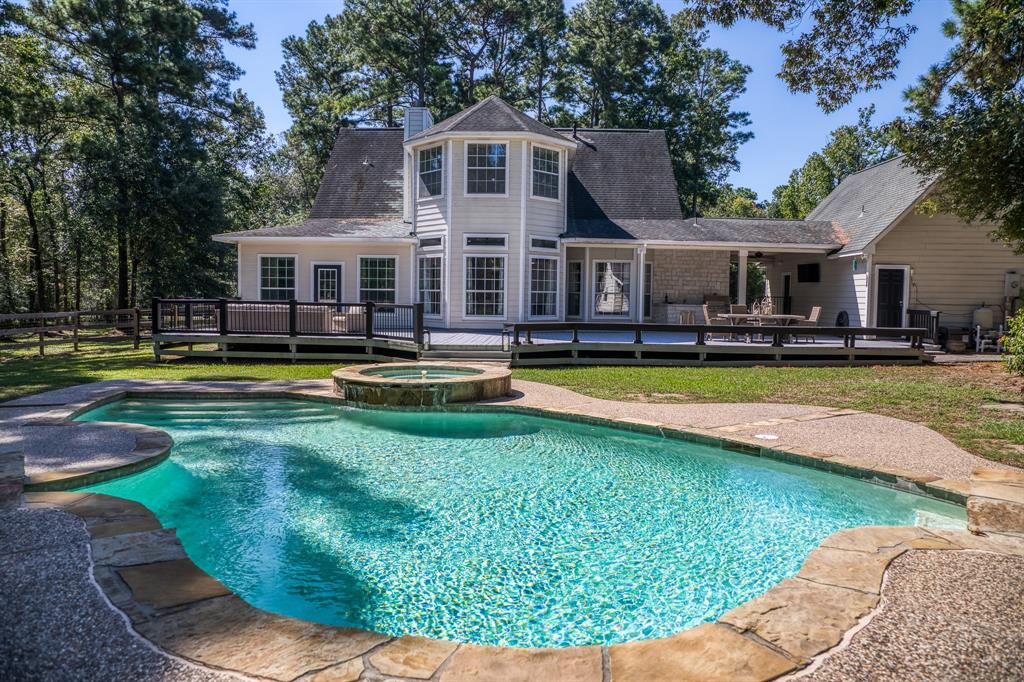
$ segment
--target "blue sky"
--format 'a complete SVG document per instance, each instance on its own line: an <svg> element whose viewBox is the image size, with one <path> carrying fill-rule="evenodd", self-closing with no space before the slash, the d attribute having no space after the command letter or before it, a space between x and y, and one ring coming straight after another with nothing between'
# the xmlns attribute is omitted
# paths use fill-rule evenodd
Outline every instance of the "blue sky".
<svg viewBox="0 0 1024 682"><path fill-rule="evenodd" d="M941 34L941 23L952 14L948 0L920 0L908 21L919 27L901 56L902 62L896 78L879 90L861 94L850 105L828 116L816 107L813 96L790 93L776 75L783 61L779 46L788 36L763 26L747 22L729 29L713 28L709 42L752 68L746 92L737 102L736 108L750 112L754 139L742 146L738 155L741 167L730 179L733 184L752 187L762 199L770 197L772 189L785 181L791 170L799 166L809 154L821 148L833 128L856 121L858 107L876 104L876 123L887 120L903 113L902 91L945 54L951 45ZM269 130L278 134L289 126L290 118L283 106L274 75L282 62L281 40L290 35L303 33L309 22L341 10L341 0L231 0L230 5L242 22L254 24L258 39L257 49L251 51L230 49L228 55L246 71L239 84L265 113ZM679 10L684 4L677 0L664 0L659 2L669 14Z"/></svg>

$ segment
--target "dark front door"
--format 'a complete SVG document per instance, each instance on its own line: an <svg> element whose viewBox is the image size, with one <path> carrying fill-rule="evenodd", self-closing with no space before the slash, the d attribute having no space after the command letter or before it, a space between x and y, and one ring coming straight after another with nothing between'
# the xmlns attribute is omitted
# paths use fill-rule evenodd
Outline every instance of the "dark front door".
<svg viewBox="0 0 1024 682"><path fill-rule="evenodd" d="M903 298L906 272L901 268L879 268L877 281L878 285L876 323L878 327L903 327Z"/></svg>
<svg viewBox="0 0 1024 682"><path fill-rule="evenodd" d="M783 290L782 294L783 298L782 305L782 310L783 314L791 314L791 273L783 273Z"/></svg>
<svg viewBox="0 0 1024 682"><path fill-rule="evenodd" d="M340 302L342 281L341 273L342 269L340 265L313 265L314 300L318 302L328 302L335 303Z"/></svg>

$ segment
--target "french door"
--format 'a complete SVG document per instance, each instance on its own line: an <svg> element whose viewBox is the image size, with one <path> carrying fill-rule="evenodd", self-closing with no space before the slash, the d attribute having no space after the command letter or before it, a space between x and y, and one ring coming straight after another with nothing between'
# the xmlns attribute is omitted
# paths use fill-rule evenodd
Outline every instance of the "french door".
<svg viewBox="0 0 1024 682"><path fill-rule="evenodd" d="M315 264L313 268L313 290L314 300L318 302L328 302L337 303L341 301L342 293L342 266L330 264Z"/></svg>

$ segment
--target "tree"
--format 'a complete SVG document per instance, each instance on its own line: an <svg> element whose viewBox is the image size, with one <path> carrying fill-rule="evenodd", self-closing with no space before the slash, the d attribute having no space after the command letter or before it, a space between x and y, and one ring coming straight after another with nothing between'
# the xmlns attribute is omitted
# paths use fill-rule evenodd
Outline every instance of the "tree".
<svg viewBox="0 0 1024 682"><path fill-rule="evenodd" d="M782 49L785 58L779 75L794 92L815 93L819 106L827 112L835 111L851 101L854 95L863 90L878 89L885 82L893 78L899 63L899 53L916 30L915 26L898 21L912 10L915 0L729 0L692 0L691 16L698 22L712 21L729 28L742 19L757 21L782 31L791 31L809 16L810 29L784 43Z"/></svg>
<svg viewBox="0 0 1024 682"><path fill-rule="evenodd" d="M740 145L753 137L752 133L743 129L751 123L747 113L733 110L733 103L744 91L750 68L729 57L725 51L705 47L707 33L694 29L685 15L679 12L671 20L671 41L660 57L662 64L655 82L648 111L657 113L653 118L633 123L667 130L677 183L684 210L693 215L698 207L713 203L729 172L738 168L736 154Z"/></svg>
<svg viewBox="0 0 1024 682"><path fill-rule="evenodd" d="M526 41L529 30L530 4L519 0L456 0L451 3L445 32L448 37L448 51L455 58L456 94L460 107L467 107L489 95L497 95L515 105L521 105L526 93L523 81L523 63L526 53Z"/></svg>
<svg viewBox="0 0 1024 682"><path fill-rule="evenodd" d="M802 219L836 187L848 175L891 158L897 154L894 142L894 127L890 124L874 126L871 122L875 109L871 106L858 111L858 124L842 126L832 131L829 140L820 152L812 153L801 167L792 172L786 184L775 188L768 210L772 217L792 219Z"/></svg>
<svg viewBox="0 0 1024 682"><path fill-rule="evenodd" d="M539 0L532 0L529 4L528 26L524 44L524 55L523 76L534 116L543 123L547 120L548 100L554 95L554 86L562 75L564 56L564 39L566 27L566 16L562 3Z"/></svg>
<svg viewBox="0 0 1024 682"><path fill-rule="evenodd" d="M719 188L718 195L714 203L710 205L703 211L703 215L709 217L762 218L767 218L767 212L764 206L758 202L756 191L745 187L736 187L726 184Z"/></svg>
<svg viewBox="0 0 1024 682"><path fill-rule="evenodd" d="M566 37L565 70L556 92L564 107L561 125L575 119L589 127L628 127L632 121L645 117L651 100L652 86L658 77L661 64L660 56L672 40L667 18L662 10L650 0L585 0L571 10L568 19Z"/></svg>
<svg viewBox="0 0 1024 682"><path fill-rule="evenodd" d="M943 178L930 198L936 209L952 212L967 222L983 221L998 224L994 235L1024 254L1024 71L1024 5L1018 0L993 0L985 2L953 1L955 17L944 26L945 34L958 42L947 56L907 92L911 116L898 121L898 143L911 165L927 176Z"/></svg>

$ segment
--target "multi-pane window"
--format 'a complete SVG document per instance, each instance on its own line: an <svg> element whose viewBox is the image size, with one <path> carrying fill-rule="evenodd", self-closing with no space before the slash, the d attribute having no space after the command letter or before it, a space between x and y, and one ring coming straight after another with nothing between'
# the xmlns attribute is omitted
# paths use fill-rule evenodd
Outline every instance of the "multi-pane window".
<svg viewBox="0 0 1024 682"><path fill-rule="evenodd" d="M557 290L558 262L556 258L542 257L535 257L531 259L530 276L530 317L552 317L557 315Z"/></svg>
<svg viewBox="0 0 1024 682"><path fill-rule="evenodd" d="M623 316L628 315L630 311L630 263L626 262L603 261L595 263L594 291L595 299L594 311L596 315Z"/></svg>
<svg viewBox="0 0 1024 682"><path fill-rule="evenodd" d="M532 160L533 195L557 200L559 196L559 152L555 150L534 146Z"/></svg>
<svg viewBox="0 0 1024 682"><path fill-rule="evenodd" d="M422 249L433 249L442 247L443 244L442 237L429 237L427 238L421 238L419 242L419 247Z"/></svg>
<svg viewBox="0 0 1024 682"><path fill-rule="evenodd" d="M541 250L558 250L559 246L558 240L553 238L531 237L531 248Z"/></svg>
<svg viewBox="0 0 1024 682"><path fill-rule="evenodd" d="M467 145L466 180L466 194L504 194L506 190L506 168L507 146L502 143L472 143Z"/></svg>
<svg viewBox="0 0 1024 682"><path fill-rule="evenodd" d="M442 194L443 178L443 157L442 146L437 146L419 151L419 175L421 182L421 194L428 196L437 196Z"/></svg>
<svg viewBox="0 0 1024 682"><path fill-rule="evenodd" d="M645 319L652 317L653 285L653 264L647 261L644 265L643 313Z"/></svg>
<svg viewBox="0 0 1024 682"><path fill-rule="evenodd" d="M396 257L361 257L359 261L360 270L359 275L359 288L360 302L389 303L395 303L396 283Z"/></svg>
<svg viewBox="0 0 1024 682"><path fill-rule="evenodd" d="M465 315L470 316L493 317L504 317L505 283L505 259L501 256L467 256L465 274Z"/></svg>
<svg viewBox="0 0 1024 682"><path fill-rule="evenodd" d="M419 291L420 301L423 305L425 315L437 316L441 314L442 269L441 268L442 259L438 256L419 257Z"/></svg>
<svg viewBox="0 0 1024 682"><path fill-rule="evenodd" d="M275 301L287 301L295 298L295 256L260 256L260 300Z"/></svg>

